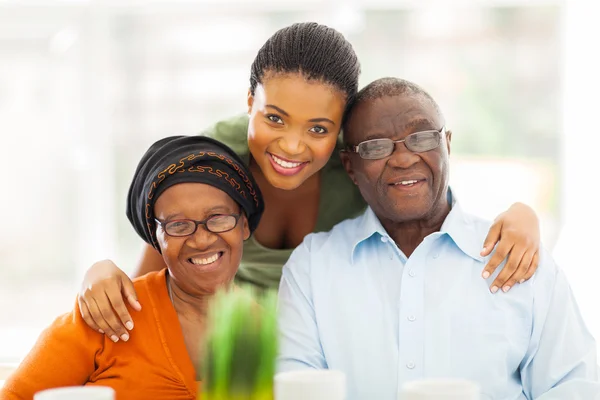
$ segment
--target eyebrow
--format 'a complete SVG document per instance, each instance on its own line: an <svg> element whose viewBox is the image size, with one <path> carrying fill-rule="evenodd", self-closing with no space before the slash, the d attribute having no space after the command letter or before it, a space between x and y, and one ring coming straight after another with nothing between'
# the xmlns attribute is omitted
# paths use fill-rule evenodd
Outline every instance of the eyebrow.
<svg viewBox="0 0 600 400"><path fill-rule="evenodd" d="M216 213L226 213L224 214L236 213L231 211L228 207L224 206L215 206L211 208L204 211L207 216L212 215ZM165 217L164 221L168 221L172 219L182 219L183 215L183 213L178 212L180 213L174 213L170 214ZM190 218L185 218L188 219Z"/></svg>
<svg viewBox="0 0 600 400"><path fill-rule="evenodd" d="M323 122L327 122L335 126L335 122L330 119L323 117L319 117L321 118L315 118L307 120L310 122L316 123ZM284 110L276 106L271 104L267 104L265 107L274 109L285 116L289 117L289 114Z"/></svg>
<svg viewBox="0 0 600 400"><path fill-rule="evenodd" d="M284 110L276 106L271 104L267 104L266 107L269 108L275 109L275 110L284 115L289 117L289 114Z"/></svg>
<svg viewBox="0 0 600 400"><path fill-rule="evenodd" d="M425 130L438 130L434 126L434 124L432 120L425 118L419 118L414 120L413 120L404 125L404 130L411 130L418 127L425 127ZM382 133L373 133L366 136L365 141L376 139L388 138L389 135ZM411 133L416 133L415 131Z"/></svg>
<svg viewBox="0 0 600 400"><path fill-rule="evenodd" d="M410 121L406 125L405 123L404 129L406 130L424 126L425 127L429 130L436 130L435 125L432 120L425 118L421 118Z"/></svg>

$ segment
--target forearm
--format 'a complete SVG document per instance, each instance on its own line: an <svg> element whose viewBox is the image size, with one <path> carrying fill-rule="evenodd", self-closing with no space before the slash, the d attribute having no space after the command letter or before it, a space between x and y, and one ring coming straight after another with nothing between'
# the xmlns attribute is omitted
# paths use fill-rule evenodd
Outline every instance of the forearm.
<svg viewBox="0 0 600 400"><path fill-rule="evenodd" d="M149 245L144 245L142 256L132 276L134 278L144 275L150 272L159 271L167 267L160 253L155 249Z"/></svg>

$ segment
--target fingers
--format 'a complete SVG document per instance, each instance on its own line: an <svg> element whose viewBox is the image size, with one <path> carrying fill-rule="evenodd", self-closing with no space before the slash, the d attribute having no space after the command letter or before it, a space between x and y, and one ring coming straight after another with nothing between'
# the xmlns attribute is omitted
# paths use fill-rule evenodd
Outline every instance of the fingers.
<svg viewBox="0 0 600 400"><path fill-rule="evenodd" d="M511 278L512 279L520 284L525 282L525 281L530 278L526 278L526 277L531 269L531 275L528 277L531 277L537 268L537 264L535 267L532 263L535 253L534 251L526 251L517 269Z"/></svg>
<svg viewBox="0 0 600 400"><path fill-rule="evenodd" d="M98 330L105 334L108 337L115 342L118 341L118 337L112 328L108 324L105 320L101 313L96 301L92 298L90 301L86 301L86 305L91 316L96 325L99 329Z"/></svg>
<svg viewBox="0 0 600 400"><path fill-rule="evenodd" d="M86 303L80 298L78 298L78 301L81 315L84 320L88 326L104 335L104 332L95 322L91 315Z"/></svg>
<svg viewBox="0 0 600 400"><path fill-rule="evenodd" d="M526 271L529 267L529 262L532 256L526 256L527 252L525 248L515 246L511 251L505 265L492 284L490 290L494 293L500 289L505 293L509 291L520 279L520 275L519 268L522 268ZM520 266L526 264L522 267Z"/></svg>
<svg viewBox="0 0 600 400"><path fill-rule="evenodd" d="M125 304L123 297L121 296L121 292L113 288L105 290L105 292L108 299L112 308L120 320L120 328L124 328L128 330L133 329L133 322Z"/></svg>
<svg viewBox="0 0 600 400"><path fill-rule="evenodd" d="M486 279L493 275L498 266L502 263L509 253L513 245L509 245L505 242L501 242L497 247L495 252L489 260L482 272L482 278Z"/></svg>
<svg viewBox="0 0 600 400"><path fill-rule="evenodd" d="M133 308L137 311L140 311L142 307L141 306L137 299L137 295L132 282L128 277L122 281L123 286L122 290L123 294L123 297L125 297L131 306ZM113 305L114 307L114 302ZM132 328L127 328L130 329Z"/></svg>
<svg viewBox="0 0 600 400"><path fill-rule="evenodd" d="M110 338L113 342L117 342L119 338L126 342L129 338L129 335L125 327L121 324L114 311L111 305L108 295L104 292L104 296L97 299L94 299L102 317L113 333Z"/></svg>
<svg viewBox="0 0 600 400"><path fill-rule="evenodd" d="M530 279L534 274L537 270L539 263L539 253L540 252L536 251L533 256L531 261L530 266L525 275L522 279L522 281L526 281Z"/></svg>
<svg viewBox="0 0 600 400"><path fill-rule="evenodd" d="M502 223L496 220L491 227L484 241L484 246L480 254L483 258L484 257L488 256L494 248L496 244L500 239L500 235L502 228Z"/></svg>

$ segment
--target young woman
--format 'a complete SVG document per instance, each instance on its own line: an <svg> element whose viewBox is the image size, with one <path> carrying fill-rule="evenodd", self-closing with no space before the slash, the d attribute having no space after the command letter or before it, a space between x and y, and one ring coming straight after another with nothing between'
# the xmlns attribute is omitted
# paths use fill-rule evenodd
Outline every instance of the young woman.
<svg viewBox="0 0 600 400"><path fill-rule="evenodd" d="M278 30L260 49L251 67L250 86L248 93L248 115L221 122L203 134L218 139L232 148L249 166L264 196L266 208L261 222L251 238L244 244L244 255L236 277L238 281L264 288L277 288L282 268L293 250L309 233L330 230L334 225L363 211L365 203L343 168L338 154L342 143L338 141L346 106L357 92L360 66L351 44L336 30L314 23L300 23ZM517 203L498 217L483 246L482 256L496 250L484 272L486 279L506 257L507 263L492 285L507 290L516 283L530 278L536 268L539 243L539 228L536 213L525 205ZM123 296L135 310L142 309L129 278L112 261L106 260L93 265L86 275L79 298L83 318L93 328L114 338L128 339L133 324ZM152 247L146 246L136 276L164 268L164 262Z"/></svg>

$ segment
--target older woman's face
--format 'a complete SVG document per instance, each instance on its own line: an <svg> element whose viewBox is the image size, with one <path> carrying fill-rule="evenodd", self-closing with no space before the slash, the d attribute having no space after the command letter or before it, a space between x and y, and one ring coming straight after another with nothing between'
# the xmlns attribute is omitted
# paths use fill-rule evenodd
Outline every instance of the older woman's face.
<svg viewBox="0 0 600 400"><path fill-rule="evenodd" d="M204 225L199 225L195 233L186 237L175 237L167 235L159 225L156 234L162 254L172 278L180 288L192 295L213 294L221 285L230 283L236 273L242 257L243 242L250 234L247 219L242 215L234 229L221 233L214 233L207 231ZM210 185L199 183L182 183L173 186L164 191L155 202L154 209L155 217L164 223L180 219L204 220L212 215L225 214L238 214L242 212L240 206L224 192Z"/></svg>

